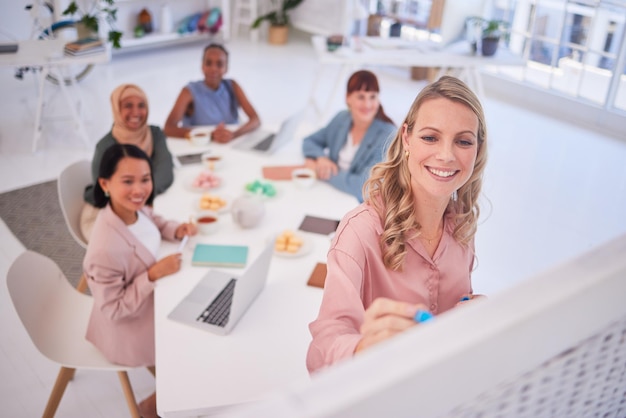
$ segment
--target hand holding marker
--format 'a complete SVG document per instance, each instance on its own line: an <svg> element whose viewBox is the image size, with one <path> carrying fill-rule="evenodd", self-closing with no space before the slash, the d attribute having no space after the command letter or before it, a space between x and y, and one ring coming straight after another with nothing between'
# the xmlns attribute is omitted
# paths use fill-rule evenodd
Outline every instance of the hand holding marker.
<svg viewBox="0 0 626 418"><path fill-rule="evenodd" d="M422 323L428 321L434 317L433 314L426 310L421 310L421 309L416 312L414 319L417 323Z"/></svg>
<svg viewBox="0 0 626 418"><path fill-rule="evenodd" d="M417 323L421 323L426 322L434 318L433 314L426 310L418 310L415 315L414 319ZM463 302L468 301L472 299L472 297L466 295L461 298L459 302Z"/></svg>
<svg viewBox="0 0 626 418"><path fill-rule="evenodd" d="M181 254L189 238L189 235L184 235L180 243L177 252Z"/></svg>

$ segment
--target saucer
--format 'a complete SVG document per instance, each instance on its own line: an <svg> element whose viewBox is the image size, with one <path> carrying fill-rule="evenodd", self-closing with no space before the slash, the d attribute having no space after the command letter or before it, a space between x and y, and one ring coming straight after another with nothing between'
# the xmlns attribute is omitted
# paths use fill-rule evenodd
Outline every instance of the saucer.
<svg viewBox="0 0 626 418"><path fill-rule="evenodd" d="M298 237L302 242L302 244L299 249L295 252L281 251L274 248L274 255L285 258L298 258L306 255L310 253L314 247L313 243L312 238L307 236L299 231L297 232L294 231L294 236ZM282 234L277 234L270 239L275 245L277 237Z"/></svg>

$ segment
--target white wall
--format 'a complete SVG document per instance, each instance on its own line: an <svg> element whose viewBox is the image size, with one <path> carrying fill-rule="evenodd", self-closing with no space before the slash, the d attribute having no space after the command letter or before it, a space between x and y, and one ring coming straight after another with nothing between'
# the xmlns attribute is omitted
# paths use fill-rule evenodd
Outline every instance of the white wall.
<svg viewBox="0 0 626 418"><path fill-rule="evenodd" d="M0 0L0 42L4 42L28 39L32 25L29 12L23 8L29 3L27 0Z"/></svg>

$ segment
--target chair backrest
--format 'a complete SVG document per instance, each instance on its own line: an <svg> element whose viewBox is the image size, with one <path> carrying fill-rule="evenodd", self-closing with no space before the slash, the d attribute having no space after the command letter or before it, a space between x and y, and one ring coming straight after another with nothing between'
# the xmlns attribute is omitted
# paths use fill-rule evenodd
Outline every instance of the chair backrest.
<svg viewBox="0 0 626 418"><path fill-rule="evenodd" d="M67 363L73 354L69 335L84 335L93 302L92 298L79 292L72 286L54 261L38 253L31 251L24 251L12 264L7 273L6 280L10 298L21 321L34 344L42 354L52 360L62 364Z"/></svg>
<svg viewBox="0 0 626 418"><path fill-rule="evenodd" d="M92 183L91 172L91 162L87 160L80 160L66 167L60 174L57 181L59 201L65 221L70 233L76 242L84 248L87 248L87 241L83 236L80 229L80 218L83 206L85 205L83 194L86 186Z"/></svg>

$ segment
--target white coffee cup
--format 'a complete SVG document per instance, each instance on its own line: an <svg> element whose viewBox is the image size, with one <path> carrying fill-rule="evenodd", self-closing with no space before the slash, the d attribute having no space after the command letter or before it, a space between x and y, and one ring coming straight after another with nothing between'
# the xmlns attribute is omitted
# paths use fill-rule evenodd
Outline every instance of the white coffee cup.
<svg viewBox="0 0 626 418"><path fill-rule="evenodd" d="M196 128L190 131L190 141L193 145L200 146L206 145L210 143L211 137L211 130L206 128Z"/></svg>
<svg viewBox="0 0 626 418"><path fill-rule="evenodd" d="M203 165L207 167L210 171L216 171L222 168L223 164L223 156L214 152L207 152L202 154L201 158Z"/></svg>
<svg viewBox="0 0 626 418"><path fill-rule="evenodd" d="M306 168L300 168L292 171L292 179L295 184L299 187L305 189L311 187L315 183L316 177L315 173L312 169Z"/></svg>
<svg viewBox="0 0 626 418"><path fill-rule="evenodd" d="M216 232L219 228L219 218L217 213L212 211L203 211L196 214L195 221L199 232L206 235L212 234Z"/></svg>

